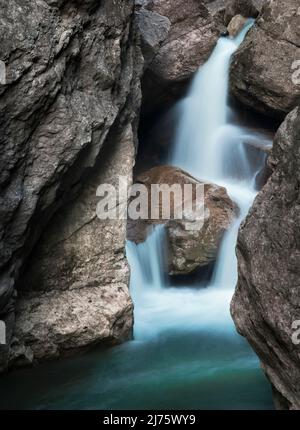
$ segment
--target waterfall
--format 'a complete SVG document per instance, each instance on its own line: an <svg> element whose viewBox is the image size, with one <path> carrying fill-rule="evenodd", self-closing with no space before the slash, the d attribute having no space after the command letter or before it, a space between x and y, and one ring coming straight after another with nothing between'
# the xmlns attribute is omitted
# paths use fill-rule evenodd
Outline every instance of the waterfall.
<svg viewBox="0 0 300 430"><path fill-rule="evenodd" d="M234 112L227 106L228 70L231 56L242 40L251 22L236 39L221 38L210 59L197 73L187 98L177 106L180 115L175 146L170 163L182 167L196 177L225 186L230 196L240 208L240 214L223 240L212 279L207 287L174 287L166 276L167 260L165 250L166 241L164 228L158 225L143 244L127 243L127 255L131 270L131 293L134 303L134 340L106 349L97 350L68 360L51 363L5 375L1 381L0 392L1 404L25 408L46 409L145 410L272 409L270 388L260 369L258 360L245 341L236 332L229 311L230 303L237 276L235 246L239 226L255 196L255 174L263 165L263 154L249 152L249 146L260 146L266 139L252 130L234 124ZM123 310L116 321L115 330L123 321ZM113 299L106 306L117 306Z"/></svg>
<svg viewBox="0 0 300 430"><path fill-rule="evenodd" d="M230 302L237 279L237 264L235 254L235 248L239 225L246 214L255 196L255 175L263 167L264 157L263 152L253 160L250 160L247 149L249 145L262 140L262 136L233 123L234 115L228 105L228 82L230 59L252 25L254 20L249 20L242 32L234 39L221 37L208 62L196 74L187 97L178 106L180 117L174 149L170 160L170 164L180 167L199 179L226 187L228 194L239 205L240 215L224 238L218 257L212 281L207 289L177 288L166 286L163 274L166 262L162 253L163 235L163 227L157 228L144 244L136 245L128 242L127 253L132 272L131 281L131 290L135 305L135 319L134 334L136 340L144 340L163 333L172 333L195 330L216 333L226 331L236 337L229 311Z"/></svg>
<svg viewBox="0 0 300 430"><path fill-rule="evenodd" d="M228 120L231 111L227 105L228 91L228 79L230 60L232 55L237 49L254 20L249 20L243 31L234 39L224 37L220 38L215 49L206 64L200 68L194 79L188 95L178 106L180 120L173 153L170 160L171 164L179 166L195 176L214 181L222 175L222 155L228 155L228 151L222 150L221 142L225 136L228 143L232 137L236 141L238 134L234 127L228 127ZM247 161L240 156L242 162Z"/></svg>
<svg viewBox="0 0 300 430"><path fill-rule="evenodd" d="M133 299L138 300L141 289L147 286L156 290L161 290L167 283L167 279L165 275L166 260L165 243L166 243L164 227L160 225L158 225L144 243L139 244L138 246L128 240L127 247L127 256L131 264L131 284L137 287L132 290Z"/></svg>

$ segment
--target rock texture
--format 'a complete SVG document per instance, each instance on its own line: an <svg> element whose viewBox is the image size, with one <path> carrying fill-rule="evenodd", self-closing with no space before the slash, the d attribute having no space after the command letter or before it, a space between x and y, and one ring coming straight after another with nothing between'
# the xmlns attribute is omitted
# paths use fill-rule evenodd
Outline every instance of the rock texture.
<svg viewBox="0 0 300 430"><path fill-rule="evenodd" d="M142 46L142 50L145 62L144 63L144 67L147 68L154 58L158 52L162 44L166 39L170 30L171 24L168 18L161 15L155 12L150 11L144 8L136 12L137 22L138 28L141 35Z"/></svg>
<svg viewBox="0 0 300 430"><path fill-rule="evenodd" d="M242 30L245 25L248 19L241 15L235 15L231 20L227 28L230 36L233 37L237 36L241 30Z"/></svg>
<svg viewBox="0 0 300 430"><path fill-rule="evenodd" d="M0 260L0 316L7 324L9 344L12 336L14 316L15 286L24 270L24 265L48 222L61 207L60 215L64 220L56 220L48 236L44 236L40 257L41 264L35 279L29 274L21 278L17 322L17 334L37 357L57 355L61 349L70 349L111 337L120 338L128 334L130 322L130 301L125 287L128 276L121 250L124 233L118 224L106 228L113 234L118 231L112 252L116 252L116 259L107 278L100 276L101 267L105 274L111 258L101 265L101 249L97 240L105 247L107 235L95 221L85 226L81 221L90 219L93 205L91 196L83 185L90 175L97 181L102 178L94 174L95 168L104 175L115 174L110 165L101 166L102 147L119 143L127 148L126 159L133 161L132 140L130 149L127 138L116 136L133 124L135 134L135 120L140 99L139 79L142 63L133 22L134 1L118 2L89 0L81 1L22 1L13 0L9 2L1 1L0 16L5 31L0 33L0 59L6 63L6 84L0 86L1 147L0 174L1 200L0 231L1 237ZM11 352L9 345L1 349L0 367L6 367ZM74 200L73 214L69 215L70 199ZM83 266L83 251L91 263ZM94 241L85 237L96 229ZM119 328L122 317L127 312L123 329ZM101 289L103 297L103 306L97 294ZM54 239L55 234L62 241L58 245ZM82 318L83 307L86 312L86 318ZM130 161L126 164L128 176ZM22 351L19 343L15 350ZM91 188L95 189L96 183L92 182ZM39 294L35 292L38 283ZM106 304L110 310L105 313ZM72 235L68 240L67 231Z"/></svg>
<svg viewBox="0 0 300 430"><path fill-rule="evenodd" d="M233 17L237 15L241 15L245 17L251 17L256 18L262 10L264 5L269 1L267 0L225 0L225 6L226 4L224 18L225 25L228 25Z"/></svg>
<svg viewBox="0 0 300 430"><path fill-rule="evenodd" d="M255 25L250 31L233 59L231 69L231 89L234 96L245 105L264 114L281 119L300 103L300 17L298 0L267 1Z"/></svg>
<svg viewBox="0 0 300 430"><path fill-rule="evenodd" d="M289 114L277 133L269 162L273 170L272 176L258 196L250 213L240 230L237 248L239 268L239 276L237 288L232 304L232 314L239 332L246 337L260 358L264 369L274 388L277 407L287 409L300 409L300 374L299 370L300 344L293 342L292 334L297 335L293 323L300 320L300 297L299 290L300 268L300 207L299 203L300 199L300 108L298 107Z"/></svg>
<svg viewBox="0 0 300 430"><path fill-rule="evenodd" d="M220 34L221 28L219 21L215 19L211 13L202 1L194 0L154 0L144 3L146 9L155 14L155 20L158 20L157 14L161 16L167 17L171 25L167 36L160 46L153 59L149 64L143 80L143 99L145 112L149 111L176 99L181 94L187 83L197 69L207 60L215 45ZM149 32L149 39L153 31L153 28ZM149 57L147 51L145 56ZM143 38L148 38L145 34Z"/></svg>
<svg viewBox="0 0 300 430"><path fill-rule="evenodd" d="M57 213L46 230L32 255L28 266L19 283L19 298L16 311L16 324L14 344L12 350L13 358L19 363L24 357L19 355L19 338L35 359L52 357L65 353L72 349L102 341L117 342L127 339L131 336L132 322L132 304L128 289L129 273L127 262L124 253L124 243L126 235L126 223L122 220L98 220L95 211L98 199L96 193L97 185L109 183L117 186L118 175L126 176L131 183L134 154L133 137L130 125L120 136L110 137L91 177L87 180L78 196Z"/></svg>
<svg viewBox="0 0 300 430"><path fill-rule="evenodd" d="M183 219L175 218L176 208L182 207L182 199L174 201L174 195L171 195L171 219L164 219L162 211L162 201L160 201L159 208L160 220L145 220L129 221L128 230L128 239L139 243L145 240L153 225L158 224L165 224L166 228L169 252L169 275L184 275L189 274L202 267L207 266L216 260L218 249L224 233L230 226L236 215L237 208L228 196L225 189L213 184L204 184L204 199L198 199L195 186L201 183L187 173L178 168L167 166L155 167L137 177L137 183L146 185L151 197L151 184L165 184L171 186L175 184L180 185L183 191L185 183L193 186L192 200L194 207L203 215L201 228L190 227L197 224L197 215L191 211L187 205L183 212ZM188 196L184 195L184 202L191 201ZM151 213L151 201L149 197L149 216Z"/></svg>

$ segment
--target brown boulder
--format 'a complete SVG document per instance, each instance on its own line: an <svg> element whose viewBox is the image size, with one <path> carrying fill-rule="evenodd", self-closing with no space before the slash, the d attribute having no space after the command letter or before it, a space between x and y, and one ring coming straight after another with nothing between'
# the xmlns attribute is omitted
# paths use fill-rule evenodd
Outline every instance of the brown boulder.
<svg viewBox="0 0 300 430"><path fill-rule="evenodd" d="M203 210L203 225L198 228L196 221L196 216L188 210L183 210L183 215L182 219L164 219L161 215L159 220L155 220L143 221L139 220L135 221L129 220L127 234L128 239L138 243L143 242L155 224L165 224L167 233L169 252L169 271L170 275L188 274L215 261L219 246L224 233L230 226L236 215L237 209L235 204L230 200L225 189L214 184L202 183L185 172L180 169L169 166L159 166L151 169L138 177L136 182L146 185L149 191L152 184L165 184L171 186L175 184L183 185L190 184L194 187L192 197L193 203L200 211ZM197 196L195 190L197 184L204 184L204 208L202 200L197 200ZM181 205L181 200L178 204L176 201L174 207ZM160 213L162 216L161 209L161 201L160 204ZM192 224L196 226L191 228Z"/></svg>
<svg viewBox="0 0 300 430"><path fill-rule="evenodd" d="M245 105L261 113L281 119L295 107L299 104L300 100L300 23L299 4L298 0L280 0L266 4L254 27L250 31L239 49L234 56L231 67L230 78L231 91L236 98Z"/></svg>
<svg viewBox="0 0 300 430"><path fill-rule="evenodd" d="M299 288L300 270L300 220L299 201L300 167L300 107L289 114L277 133L269 163L274 171L271 177L256 199L248 217L242 226L239 235L237 249L239 277L235 295L232 304L232 314L239 332L246 337L260 358L263 368L274 387L275 399L278 408L291 409L300 409L300 372L299 368L300 348L295 323L300 320L300 292Z"/></svg>

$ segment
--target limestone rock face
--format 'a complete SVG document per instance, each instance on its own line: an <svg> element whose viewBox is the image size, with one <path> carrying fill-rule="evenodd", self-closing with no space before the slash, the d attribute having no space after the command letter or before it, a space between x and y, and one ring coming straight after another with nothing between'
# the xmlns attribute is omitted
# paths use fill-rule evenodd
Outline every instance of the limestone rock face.
<svg viewBox="0 0 300 430"><path fill-rule="evenodd" d="M32 353L34 359L44 359L68 352L72 349L100 342L118 342L130 338L133 323L132 318L132 304L128 289L129 275L128 265L124 253L124 243L126 235L126 223L121 220L100 220L96 215L97 198L96 194L97 186L103 184L117 185L118 174L127 177L131 183L134 154L133 136L130 126L127 131L107 142L101 158L90 178L86 180L82 190L76 198L68 203L53 218L33 253L19 284L19 299L17 304L15 338L23 343ZM22 358L15 353L13 348L14 359L20 362Z"/></svg>
<svg viewBox="0 0 300 430"><path fill-rule="evenodd" d="M158 51L149 65L143 80L143 95L144 107L146 111L175 99L180 95L185 87L187 82L198 68L207 60L215 45L220 34L220 26L219 21L215 20L212 14L202 1L194 0L153 0L146 3L145 7L150 11L168 18L171 24L170 29L166 38L162 43Z"/></svg>
<svg viewBox="0 0 300 430"><path fill-rule="evenodd" d="M39 1L21 2L13 0L1 4L0 17L5 29L0 36L0 58L6 68L6 80L0 84L1 148L0 171L1 199L0 232L1 236L0 257L0 317L7 325L8 345L1 348L0 368L6 366L11 352L9 346L12 336L16 295L16 286L28 258L49 221L56 212L66 213L71 198L76 202L86 178L93 174L95 166L104 174L101 165L102 148L105 142L113 146L115 138L121 143L125 141L114 136L113 129L123 131L132 123L135 131L135 120L140 100L139 79L142 67L142 59L138 46L133 20L134 1L118 2L89 0L83 1ZM46 273L37 275L40 290L48 294L49 306L42 294L37 298L34 294L27 304L21 297L29 296L34 283L31 276L22 277L19 289L20 301L18 305L17 331L37 356L57 354L61 343L68 342L71 348L98 341L119 331L117 321L122 319L121 314L130 313L129 299L125 289L128 277L125 268L123 277L112 273L106 286L113 284L111 296L103 290L103 306L111 300L111 316L117 283L123 287L124 304L115 304L115 329L106 319L101 329L100 316L92 320L102 305L96 298L96 291L104 285L104 280L94 278L94 288L86 296L85 305L81 299L89 287L85 280L92 279L91 267L82 265L80 250L75 252L71 239L67 244L61 228L63 242L60 249L60 262L51 283L47 271L54 253L49 239L50 254L42 259ZM95 259L99 252L99 244L82 239L77 244L86 247L90 259ZM67 283L67 266L72 260L79 273L77 282L73 276ZM88 315L89 303L91 307L91 315L85 321L75 317L76 308L81 316L84 305ZM63 326L60 333L57 327L62 322L62 312L69 318L70 327ZM77 335L77 340L63 335L69 331ZM77 214L76 225L80 226L80 211L74 209ZM52 303L47 322L42 319ZM117 241L121 256L121 236ZM34 333L32 338L28 338L32 327ZM31 321L24 317L33 314ZM86 326L86 336L79 336L84 332ZM129 157L133 158L132 148ZM72 233L72 220L69 225ZM124 329L122 336L129 331Z"/></svg>
<svg viewBox="0 0 300 430"><path fill-rule="evenodd" d="M169 275L183 275L191 273L200 268L208 265L216 260L217 253L224 233L230 226L236 215L237 207L229 198L225 189L213 184L203 184L203 198L197 196L196 187L200 182L180 169L168 166L159 166L151 169L138 177L136 182L146 185L150 192L151 184L166 185L171 186L175 184L179 185L183 191L184 201L191 201L199 213L192 212L188 205L184 208L182 219L173 216L172 208L177 208L182 206L182 199L176 200L171 194L171 209L172 219L164 219L162 211L162 200L159 204L160 219L147 221L129 221L128 230L128 239L138 243L143 242L151 230L151 226L165 223L169 250ZM187 183L193 187L193 191L190 196L184 195L184 187ZM197 220L198 214L201 214L201 224Z"/></svg>
<svg viewBox="0 0 300 430"><path fill-rule="evenodd" d="M299 4L298 0L279 0L267 2L257 20L255 25L249 32L233 59L231 69L231 90L234 96L245 105L261 113L281 119L300 103L300 23Z"/></svg>
<svg viewBox="0 0 300 430"><path fill-rule="evenodd" d="M300 213L299 209L300 159L300 111L299 106L289 114L277 133L269 162L273 170L273 174L256 199L249 215L240 229L237 248L239 271L238 283L232 305L232 314L239 332L246 337L260 358L263 367L274 388L276 404L278 408L300 409L300 376L299 367L300 351L299 336L295 330L300 327L295 321L299 323L300 307L299 279L300 275Z"/></svg>

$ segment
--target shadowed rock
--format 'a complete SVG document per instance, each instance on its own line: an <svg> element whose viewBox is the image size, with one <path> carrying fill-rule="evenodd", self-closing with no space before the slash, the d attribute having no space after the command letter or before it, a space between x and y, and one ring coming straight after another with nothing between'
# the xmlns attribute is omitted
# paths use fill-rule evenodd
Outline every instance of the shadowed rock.
<svg viewBox="0 0 300 430"><path fill-rule="evenodd" d="M16 286L28 258L49 221L57 211L72 199L76 201L83 183L97 165L97 169L102 169L98 162L101 158L102 148L112 127L124 129L132 123L134 129L140 98L139 79L142 67L142 60L133 23L134 1L118 2L89 0L83 1L62 0L32 1L23 2L13 0L1 3L0 16L2 29L0 36L0 57L6 66L6 83L0 86L1 147L0 168L1 205L0 224L1 243L0 248L0 318L6 321L9 335L7 348L1 348L0 368L6 366L10 353L9 345L12 338ZM52 334L56 332L55 308L60 315L59 305L64 301L64 314L76 313L75 292L71 293L72 281L67 283L63 263L56 267L55 283L56 292L48 291L48 284L43 282L48 273L43 274L39 288L47 292L49 300L41 296L37 300L19 302L17 319L19 340L33 345L38 343L41 350L39 356L60 354L60 346L54 352ZM77 332L77 340L68 345L73 348L101 340L101 330L94 325L94 336L84 336L84 327L90 328L74 316L70 331ZM77 257L71 245L60 254L61 259L75 267ZM31 280L23 278L19 288L20 296L32 287ZM99 255L98 244L90 242L89 257ZM81 276L88 279L91 274L88 266L80 268ZM28 316L32 311L35 324L32 335L28 338L32 321ZM95 310L95 306L86 298L84 311L89 314L89 306ZM89 290L90 300L95 301L96 290ZM62 333L57 332L57 344L63 340ZM55 261L55 248L47 257ZM95 287L100 288L104 281L99 280ZM78 301L84 290L78 290L77 294ZM37 336L35 328L40 324L40 331ZM38 302L43 308L45 312L39 312ZM125 275L122 284L126 284L128 279ZM65 290L60 298L60 288ZM50 304L52 313L47 314ZM112 292L111 301L115 298Z"/></svg>
<svg viewBox="0 0 300 430"><path fill-rule="evenodd" d="M289 114L277 133L269 161L273 174L258 196L247 218L241 227L237 247L239 279L232 305L232 314L239 332L246 337L260 358L263 367L274 388L275 400L278 408L300 409L300 373L299 369L300 345L295 343L292 336L297 334L292 324L300 318L300 292L299 288L300 270L300 213L299 209L300 157L300 111L299 107Z"/></svg>

